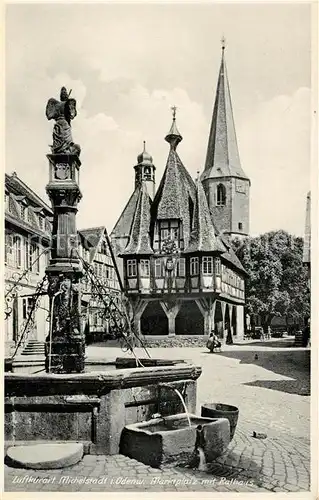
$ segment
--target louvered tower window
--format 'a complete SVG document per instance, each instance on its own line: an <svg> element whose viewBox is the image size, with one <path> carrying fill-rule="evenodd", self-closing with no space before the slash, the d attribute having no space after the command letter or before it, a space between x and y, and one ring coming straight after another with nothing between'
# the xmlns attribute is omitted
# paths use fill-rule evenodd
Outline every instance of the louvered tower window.
<svg viewBox="0 0 319 500"><path fill-rule="evenodd" d="M225 206L226 204L226 189L224 185L222 184L218 184L217 189L217 197L216 202L217 206Z"/></svg>

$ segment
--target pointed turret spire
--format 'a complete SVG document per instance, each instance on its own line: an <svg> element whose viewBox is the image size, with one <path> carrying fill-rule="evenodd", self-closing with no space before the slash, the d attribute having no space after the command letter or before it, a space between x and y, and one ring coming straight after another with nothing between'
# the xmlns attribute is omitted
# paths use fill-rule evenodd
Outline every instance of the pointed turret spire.
<svg viewBox="0 0 319 500"><path fill-rule="evenodd" d="M128 243L122 255L133 255L137 254L142 255L149 255L153 253L150 243L149 231L150 229L150 208L151 204L149 195L145 184L143 181L139 189L137 203L130 231L130 235Z"/></svg>
<svg viewBox="0 0 319 500"><path fill-rule="evenodd" d="M169 132L165 138L166 141L171 144L171 149L176 150L177 145L183 140L183 138L179 132L176 125L176 113L177 109L175 105L171 108L173 116L173 120L172 125Z"/></svg>
<svg viewBox="0 0 319 500"><path fill-rule="evenodd" d="M233 177L248 178L241 167L234 122L231 99L225 59L225 52L226 40L222 36L221 43L222 52L221 57L221 62L216 95L211 126L208 144L207 153L204 171L202 175L202 180L210 178L233 176Z"/></svg>

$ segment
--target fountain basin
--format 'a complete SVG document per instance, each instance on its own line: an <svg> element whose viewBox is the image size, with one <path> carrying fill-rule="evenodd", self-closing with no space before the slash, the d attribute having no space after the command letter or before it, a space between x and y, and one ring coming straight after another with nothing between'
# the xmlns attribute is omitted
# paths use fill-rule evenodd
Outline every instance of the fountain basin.
<svg viewBox="0 0 319 500"><path fill-rule="evenodd" d="M197 426L202 426L204 437L204 453L207 462L211 462L226 451L230 441L230 430L229 421L223 418L215 419L200 417L190 414L191 428L189 426L186 412L162 418L151 419L150 421L142 422L125 426L122 433L120 444L120 453L152 467L160 467L160 465L183 458L190 459L194 451L195 447Z"/></svg>
<svg viewBox="0 0 319 500"><path fill-rule="evenodd" d="M90 454L118 454L121 431L126 425L150 419L153 414L171 415L183 411L181 401L171 388L160 387L160 383L169 383L181 392L190 411L194 412L196 408L196 381L201 373L201 367L192 364L179 362L175 365L126 368L118 368L116 364L104 366L103 371L99 362L95 371L87 373L55 374L5 373L5 440L7 444L14 445L48 441L82 442Z"/></svg>

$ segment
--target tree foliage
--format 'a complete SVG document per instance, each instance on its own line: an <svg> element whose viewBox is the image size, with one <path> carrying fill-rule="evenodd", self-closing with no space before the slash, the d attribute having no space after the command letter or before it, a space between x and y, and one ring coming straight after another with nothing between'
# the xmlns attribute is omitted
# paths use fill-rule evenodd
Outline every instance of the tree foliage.
<svg viewBox="0 0 319 500"><path fill-rule="evenodd" d="M286 316L289 322L301 325L305 317L309 315L310 303L307 282L307 273L302 261L303 239L290 235L286 231L271 232L255 237L249 237L242 241L237 240L233 241L234 250L241 261L248 274L248 278L246 282L246 307L249 314L260 315L263 327L267 327L274 316Z"/></svg>

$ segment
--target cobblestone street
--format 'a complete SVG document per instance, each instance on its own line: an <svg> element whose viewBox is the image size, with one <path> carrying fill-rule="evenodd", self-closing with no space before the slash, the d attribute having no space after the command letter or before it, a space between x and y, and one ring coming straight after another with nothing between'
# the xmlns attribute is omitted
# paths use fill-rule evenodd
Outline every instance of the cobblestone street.
<svg viewBox="0 0 319 500"><path fill-rule="evenodd" d="M76 465L62 470L46 471L30 471L5 467L5 487L6 491L150 491L196 491L200 490L222 492L258 492L262 491L283 492L309 491L310 483L310 409L309 350L286 347L285 340L266 343L250 343L225 347L221 353L210 354L205 348L152 348L151 357L189 359L202 366L203 371L198 381L197 413L200 414L200 406L206 402L219 402L238 406L240 413L236 434L225 455L219 458L204 471L193 470L174 464L157 470L120 455L106 456L86 456ZM87 355L93 358L124 356L120 349L90 346ZM252 437L253 431L267 434L267 439L256 439ZM145 356L142 350L138 350L139 355Z"/></svg>

